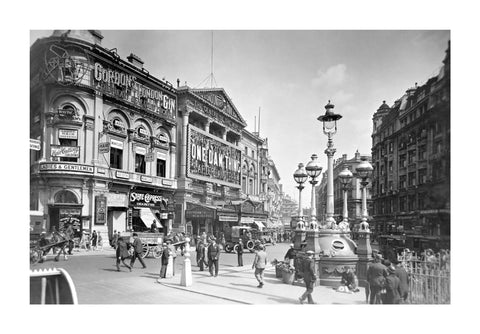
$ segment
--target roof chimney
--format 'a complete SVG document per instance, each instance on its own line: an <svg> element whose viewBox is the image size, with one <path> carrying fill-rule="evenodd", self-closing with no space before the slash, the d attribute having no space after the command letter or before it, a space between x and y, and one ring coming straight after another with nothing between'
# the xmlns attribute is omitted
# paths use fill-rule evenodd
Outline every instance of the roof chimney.
<svg viewBox="0 0 480 334"><path fill-rule="evenodd" d="M136 55L132 53L127 58L127 60L135 66L141 69L143 68L143 65L144 63L141 58L140 58Z"/></svg>

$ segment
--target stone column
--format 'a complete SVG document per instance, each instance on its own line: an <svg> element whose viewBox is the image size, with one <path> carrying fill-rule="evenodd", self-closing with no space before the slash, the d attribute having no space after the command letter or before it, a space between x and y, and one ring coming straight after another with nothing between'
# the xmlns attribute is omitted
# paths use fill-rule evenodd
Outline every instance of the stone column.
<svg viewBox="0 0 480 334"><path fill-rule="evenodd" d="M366 275L369 263L372 261L372 251L370 241L370 232L360 231L358 232L357 249L357 253L359 260L357 266L357 274L359 281L359 286L366 286L366 282L367 278Z"/></svg>
<svg viewBox="0 0 480 334"><path fill-rule="evenodd" d="M103 132L103 119L98 116L103 116L103 94L99 92L95 92L94 109L94 121L93 138L92 144L93 148L93 158L91 164L95 165L99 164L98 151L98 145L100 137ZM108 121L108 114L106 119Z"/></svg>
<svg viewBox="0 0 480 334"><path fill-rule="evenodd" d="M189 120L190 111L187 109L181 111L182 119L182 128L181 139L182 139L180 151L180 163L179 178L185 179L186 177L187 161L187 156L186 156L188 140L187 135L187 131Z"/></svg>
<svg viewBox="0 0 480 334"><path fill-rule="evenodd" d="M328 148L324 151L327 156L328 160L327 181L326 214L326 222L328 226L332 226L332 223L336 223L333 217L334 213L334 191L333 186L334 182L333 177L333 157L336 151L333 147L333 143L330 137L328 143Z"/></svg>

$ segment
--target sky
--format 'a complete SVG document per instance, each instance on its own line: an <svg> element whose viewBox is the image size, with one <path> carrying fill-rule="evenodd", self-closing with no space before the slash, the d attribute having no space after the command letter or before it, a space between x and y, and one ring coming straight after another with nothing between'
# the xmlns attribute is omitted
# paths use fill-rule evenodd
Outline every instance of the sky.
<svg viewBox="0 0 480 334"><path fill-rule="evenodd" d="M213 87L223 87L247 123L247 130L252 132L259 128L261 137L268 138L269 152L279 172L284 192L294 198L298 199L298 191L292 175L300 162L307 164L312 154L316 153L325 173L328 159L324 153L328 138L322 133L322 124L316 119L325 112L324 106L330 101L335 105L334 111L344 116L338 123L338 133L334 136L335 160L347 153L347 158L352 158L357 149L361 154L371 154L372 115L384 101L390 105L416 83L421 84L439 72L451 32L446 30L233 30L103 30L102 46L109 49L116 48L119 55L124 59L132 52L140 57L149 73L158 78L164 78L175 85L178 77L180 82L194 88ZM53 31L31 30L30 45L38 38L50 36ZM310 190L302 193L302 207L310 207ZM211 75L213 59L213 80Z"/></svg>

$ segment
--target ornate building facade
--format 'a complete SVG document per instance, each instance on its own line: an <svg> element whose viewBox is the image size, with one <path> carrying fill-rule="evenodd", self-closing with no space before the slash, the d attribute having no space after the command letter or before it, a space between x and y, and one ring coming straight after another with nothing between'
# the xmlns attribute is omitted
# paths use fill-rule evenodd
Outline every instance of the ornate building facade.
<svg viewBox="0 0 480 334"><path fill-rule="evenodd" d="M372 163L374 167L373 193L374 209L373 213L375 228L379 234L402 233L413 236L417 235L415 248L423 248L420 243L429 244L433 247L449 247L450 227L450 45L449 45L439 74L428 79L425 84L411 88L391 106L384 102L373 116L372 151Z"/></svg>
<svg viewBox="0 0 480 334"><path fill-rule="evenodd" d="M166 233L171 228L173 215L173 195L176 188L176 137L177 105L176 91L171 85L148 74L140 58L131 54L127 61L121 59L115 51L101 47L102 35L98 30L64 30L54 32L52 36L38 40L31 46L30 137L37 146L30 154L31 169L30 176L30 209L44 212L44 229L62 229L65 221L73 221L77 234L90 233L93 229L103 234L105 240L114 230L123 231L131 230L135 227L146 229L155 219Z"/></svg>

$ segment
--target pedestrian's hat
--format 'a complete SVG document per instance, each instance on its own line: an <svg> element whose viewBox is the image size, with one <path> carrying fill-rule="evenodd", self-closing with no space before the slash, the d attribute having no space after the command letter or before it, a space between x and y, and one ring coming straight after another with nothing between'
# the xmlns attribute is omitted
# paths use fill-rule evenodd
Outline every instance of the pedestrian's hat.
<svg viewBox="0 0 480 334"><path fill-rule="evenodd" d="M393 266L388 266L387 269L389 273L395 273L395 267Z"/></svg>
<svg viewBox="0 0 480 334"><path fill-rule="evenodd" d="M309 250L305 253L308 255L314 255L314 251L310 250Z"/></svg>
<svg viewBox="0 0 480 334"><path fill-rule="evenodd" d="M290 244L290 247L294 247L294 244Z"/></svg>

